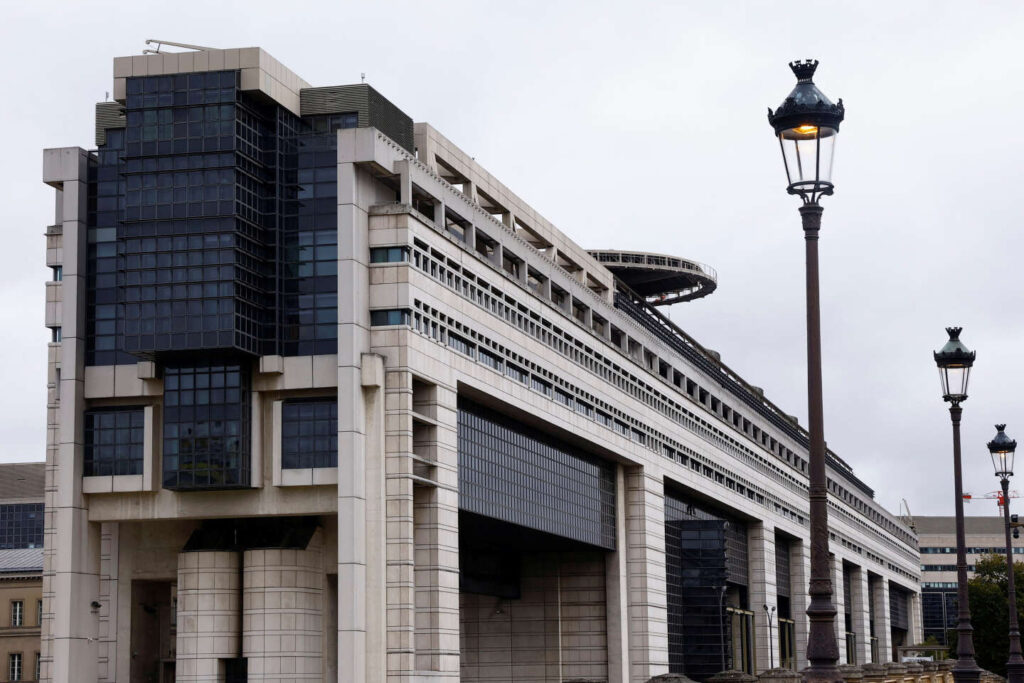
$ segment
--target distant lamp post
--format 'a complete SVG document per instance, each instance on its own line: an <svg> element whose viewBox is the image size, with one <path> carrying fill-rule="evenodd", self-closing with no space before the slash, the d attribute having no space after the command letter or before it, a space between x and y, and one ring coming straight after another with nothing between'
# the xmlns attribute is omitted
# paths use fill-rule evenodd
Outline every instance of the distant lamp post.
<svg viewBox="0 0 1024 683"><path fill-rule="evenodd" d="M789 65L797 79L797 84L776 111L768 110L768 119L779 141L788 182L787 192L801 197L803 204L799 209L805 238L807 323L810 539L811 557L809 590L810 602L806 612L810 621L807 648L808 667L804 672L804 680L826 683L842 680L837 668L839 653L835 630L836 610L833 599L827 508L826 450L823 423L818 247L822 210L819 199L834 192L831 177L836 138L845 114L842 99L834 104L817 88L812 79L818 64L817 60L793 61Z"/></svg>
<svg viewBox="0 0 1024 683"><path fill-rule="evenodd" d="M773 616L776 609L773 605L770 609L766 603L763 606L766 616L768 628L768 636L770 660L770 669L774 669L774 648L772 645L772 638Z"/></svg>
<svg viewBox="0 0 1024 683"><path fill-rule="evenodd" d="M1015 587L1013 551L1011 536L1011 527L1009 480L1013 475L1013 465L1016 442L1008 437L1005 432L1005 424L996 424L997 434L987 445L991 456L995 474L1000 479L1003 495L1003 507L1008 577L1009 643L1009 658L1007 664L1007 678L1010 683L1024 683L1024 657L1022 657Z"/></svg>
<svg viewBox="0 0 1024 683"><path fill-rule="evenodd" d="M934 359L938 367L942 386L943 399L950 404L950 412L953 430L953 445L957 554L958 592L957 660L952 673L956 683L978 683L981 671L976 662L968 599L961 460L960 425L962 412L961 403L966 400L969 375L975 359L975 352L968 350L959 339L962 327L945 328L950 338L940 351L934 353Z"/></svg>

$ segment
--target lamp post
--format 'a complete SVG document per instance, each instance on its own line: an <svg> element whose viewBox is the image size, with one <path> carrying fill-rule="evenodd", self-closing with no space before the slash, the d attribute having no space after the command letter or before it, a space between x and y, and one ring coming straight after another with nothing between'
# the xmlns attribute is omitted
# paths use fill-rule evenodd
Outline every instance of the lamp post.
<svg viewBox="0 0 1024 683"><path fill-rule="evenodd" d="M1005 432L1005 424L996 424L997 436L987 444L991 457L996 476L1000 479L1003 495L1003 510L1005 525L1005 536L1008 576L1009 644L1009 658L1007 664L1007 678L1010 683L1024 683L1024 659L1021 652L1020 635L1016 600L1013 553L1011 537L1011 526L1009 486L1009 478L1013 476L1013 464L1016 442L1008 437Z"/></svg>
<svg viewBox="0 0 1024 683"><path fill-rule="evenodd" d="M976 353L967 349L959 339L960 327L945 328L950 338L940 351L934 353L934 358L939 370L944 401L950 403L950 412L953 430L954 475L957 553L958 591L957 660L952 672L955 683L978 683L981 671L976 662L968 598L962 477L961 468L960 425L962 412L961 403L966 400L969 375Z"/></svg>
<svg viewBox="0 0 1024 683"><path fill-rule="evenodd" d="M831 177L835 141L845 112L842 100L834 104L815 86L812 79L818 64L817 60L793 61L789 65L797 79L797 84L776 111L768 110L768 119L779 140L788 181L787 192L801 197L803 204L799 209L805 238L806 274L809 443L809 486L811 557L808 616L810 622L807 649L808 668L804 672L804 680L819 683L829 683L843 680L837 668L839 652L835 631L836 609L832 600L832 584L827 509L826 451L823 424L818 258L818 240L822 211L819 199L834 192Z"/></svg>
<svg viewBox="0 0 1024 683"><path fill-rule="evenodd" d="M766 614L766 618L768 627L768 637L770 660L770 669L774 669L774 648L772 645L772 635L773 617L776 610L775 606L770 607L765 603L763 607Z"/></svg>

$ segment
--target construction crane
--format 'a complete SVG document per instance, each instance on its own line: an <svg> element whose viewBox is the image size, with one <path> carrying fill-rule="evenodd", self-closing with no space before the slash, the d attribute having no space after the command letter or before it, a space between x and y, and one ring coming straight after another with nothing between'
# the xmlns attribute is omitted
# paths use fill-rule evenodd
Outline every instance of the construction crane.
<svg viewBox="0 0 1024 683"><path fill-rule="evenodd" d="M905 498L901 500L900 514L901 518L913 532L916 533L916 525L910 510L909 505ZM904 515L904 510L906 514Z"/></svg>
<svg viewBox="0 0 1024 683"><path fill-rule="evenodd" d="M1002 507L1004 503L1003 494L1002 490L999 490L976 496L970 493L963 493L963 500L968 503L974 498L985 499L997 499L997 507ZM1020 498L1019 491L1013 490L1009 492L1009 498L1013 499Z"/></svg>

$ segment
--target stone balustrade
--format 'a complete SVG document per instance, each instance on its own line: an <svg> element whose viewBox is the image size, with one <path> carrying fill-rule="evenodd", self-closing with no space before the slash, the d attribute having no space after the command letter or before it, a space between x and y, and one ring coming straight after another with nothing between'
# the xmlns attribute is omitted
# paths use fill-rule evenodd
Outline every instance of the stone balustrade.
<svg viewBox="0 0 1024 683"><path fill-rule="evenodd" d="M862 666L850 665L839 665L839 670L845 683L953 683L952 670L956 661L948 659L931 662L909 662L905 664L896 662L878 663L869 663ZM737 670L722 671L707 679L707 683L801 683L803 678L800 672L790 669L774 668L753 676ZM649 679L647 683L695 683L683 674L670 673L659 675ZM1006 679L983 669L979 683L1006 683Z"/></svg>

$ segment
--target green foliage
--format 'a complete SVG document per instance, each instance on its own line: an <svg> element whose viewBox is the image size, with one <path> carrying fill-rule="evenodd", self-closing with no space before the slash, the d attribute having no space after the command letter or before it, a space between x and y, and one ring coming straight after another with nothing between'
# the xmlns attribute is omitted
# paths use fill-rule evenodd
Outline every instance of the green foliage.
<svg viewBox="0 0 1024 683"><path fill-rule="evenodd" d="M1005 555L992 554L979 558L975 565L975 574L968 584L970 610L976 656L979 666L1001 676L1005 676L1009 647L1008 629L1009 620L1007 604L1007 565ZM1018 621L1024 622L1024 562L1014 561L1014 576ZM956 656L956 631L952 630L949 639L951 656Z"/></svg>

